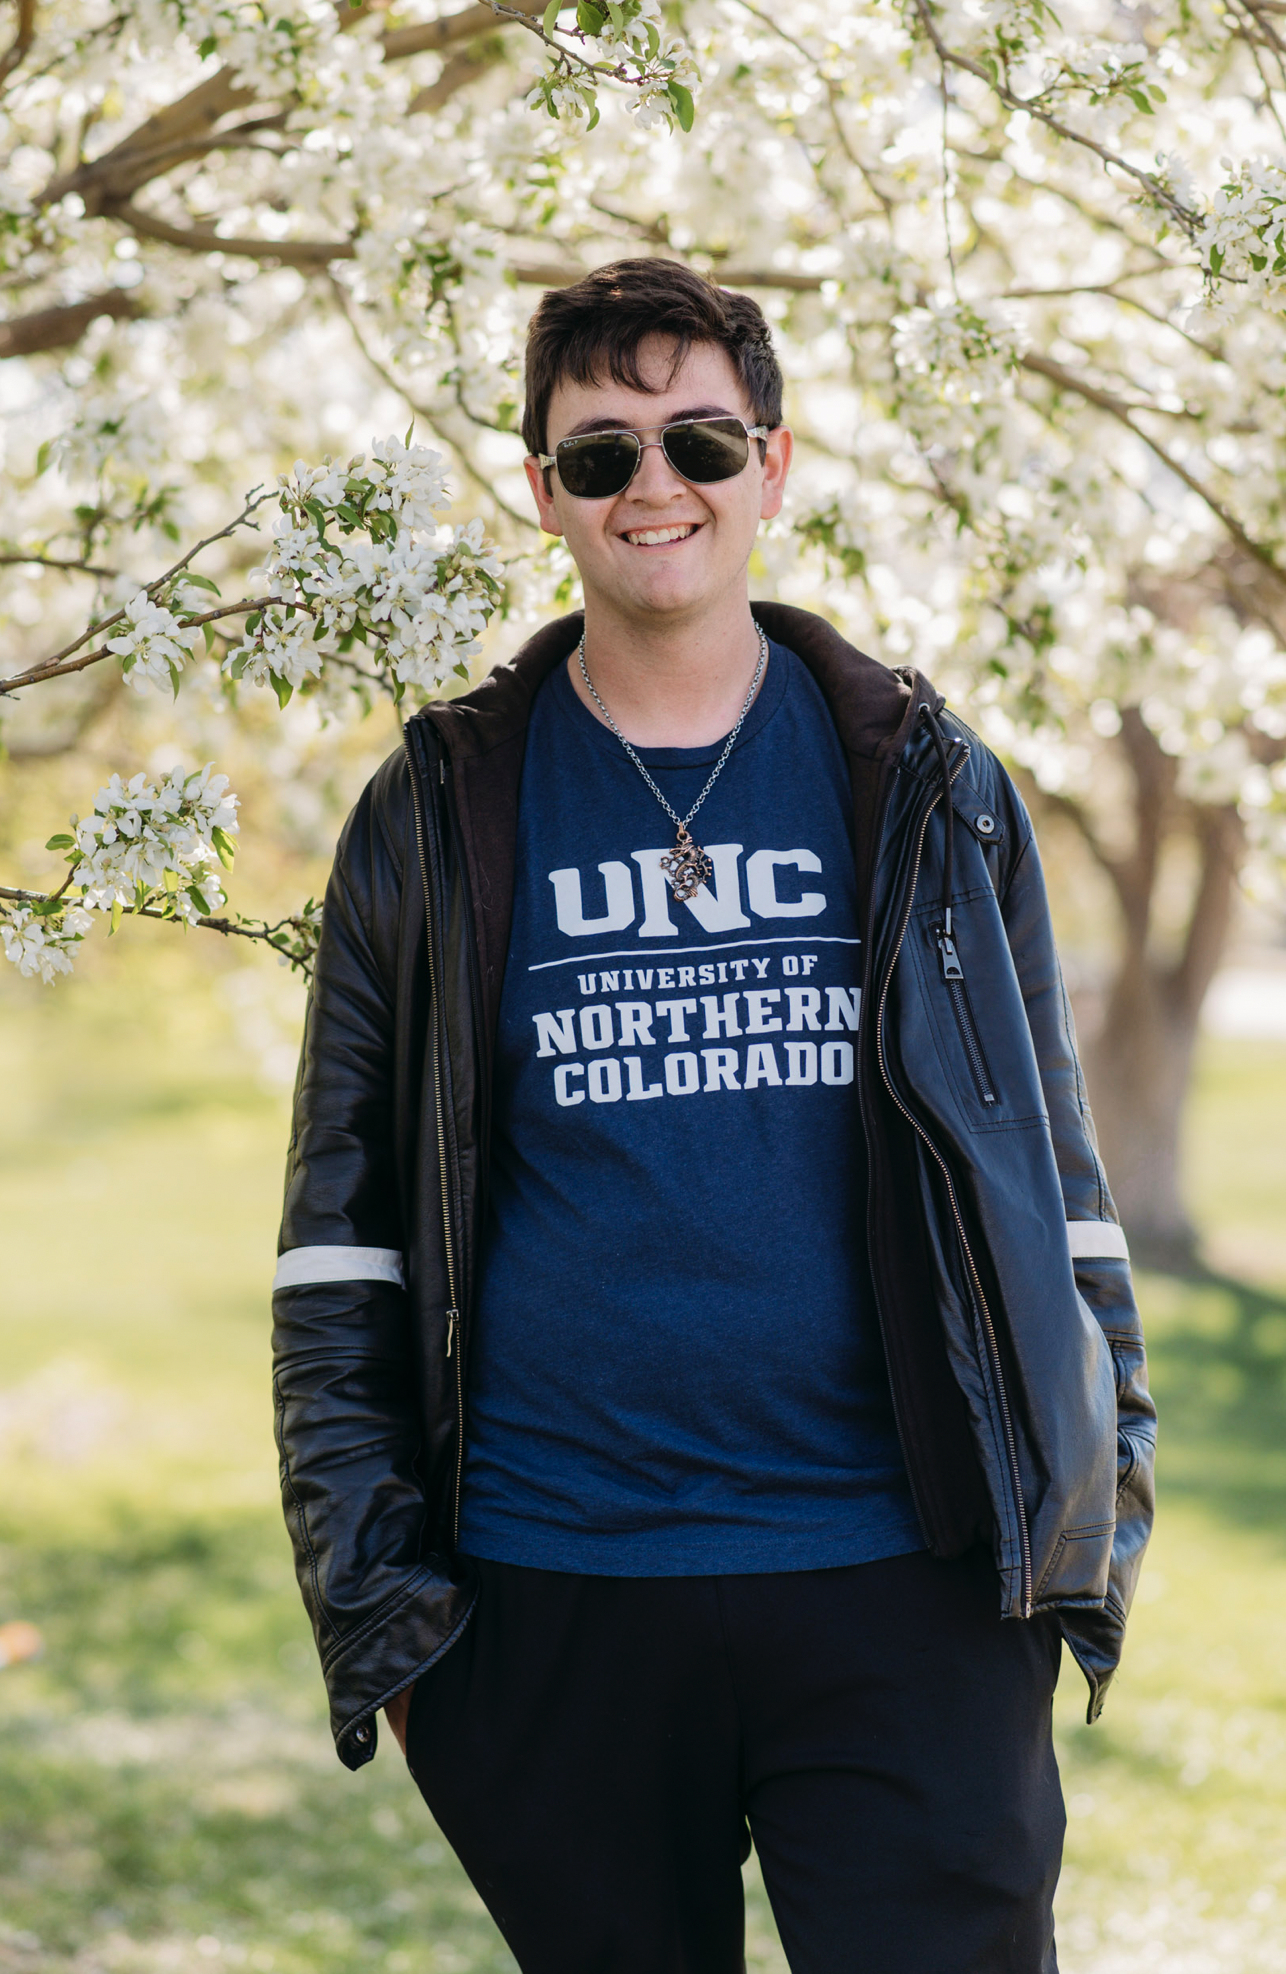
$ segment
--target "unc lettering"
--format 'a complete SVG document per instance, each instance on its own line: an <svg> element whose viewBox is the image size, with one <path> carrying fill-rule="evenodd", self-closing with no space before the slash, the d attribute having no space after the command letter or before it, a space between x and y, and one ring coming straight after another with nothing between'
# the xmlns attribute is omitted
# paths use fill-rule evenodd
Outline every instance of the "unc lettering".
<svg viewBox="0 0 1286 1974"><path fill-rule="evenodd" d="M822 869L820 858L812 851L803 848L787 851L759 850L747 860L746 871L748 902L752 911L761 918L800 918L817 916L826 909L826 898L822 892L804 892L796 901L782 900L777 895L775 873L778 866L792 866L801 872L820 873Z"/></svg>
<svg viewBox="0 0 1286 1974"><path fill-rule="evenodd" d="M809 849L757 850L746 860L744 902L741 883L742 844L730 843L705 846L712 865L712 882L701 885L693 898L682 901L704 932L713 934L747 928L751 923L745 906L759 918L809 918L824 912L827 900L821 891L804 891L794 900L777 895L777 870L787 867L802 873L821 873L822 865L818 855ZM635 924L637 909L633 875L628 864L612 859L596 865L603 882L604 911L587 917L584 886L579 869L572 867L551 871L557 927L566 936L578 938L625 930ZM631 862L637 866L643 913L637 936L646 939L675 937L682 930L670 913L676 902L660 860L668 852L662 847L631 851ZM741 969L735 977L744 978L748 960L731 962Z"/></svg>
<svg viewBox="0 0 1286 1974"><path fill-rule="evenodd" d="M585 917L580 872L574 867L549 872L549 879L554 888L556 917L559 930L569 936L577 937L623 930L631 925L636 917L632 878L627 864L609 860L597 866L604 880L606 909L604 914L592 919Z"/></svg>

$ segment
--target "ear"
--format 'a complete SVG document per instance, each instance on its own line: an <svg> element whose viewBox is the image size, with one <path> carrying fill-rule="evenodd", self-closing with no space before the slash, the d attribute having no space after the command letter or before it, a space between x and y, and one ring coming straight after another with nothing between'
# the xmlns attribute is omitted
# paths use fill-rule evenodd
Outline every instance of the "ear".
<svg viewBox="0 0 1286 1974"><path fill-rule="evenodd" d="M551 536L561 536L563 532L547 477L547 472L541 468L538 455L530 454L524 459L524 468L537 509L541 527L544 533Z"/></svg>
<svg viewBox="0 0 1286 1974"><path fill-rule="evenodd" d="M779 425L772 430L764 442L766 455L764 463L761 497L760 519L774 518L781 511L785 484L793 454L793 434L787 426Z"/></svg>

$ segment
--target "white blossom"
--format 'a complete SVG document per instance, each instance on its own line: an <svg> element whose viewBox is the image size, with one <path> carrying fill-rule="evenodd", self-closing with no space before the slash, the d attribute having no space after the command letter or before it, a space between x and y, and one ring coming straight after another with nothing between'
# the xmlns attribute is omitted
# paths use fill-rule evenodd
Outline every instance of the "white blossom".
<svg viewBox="0 0 1286 1974"><path fill-rule="evenodd" d="M124 606L129 628L106 640L107 648L121 657L123 673L131 686L145 694L152 686L177 686L178 677L200 636L200 631L182 625L168 608L152 601L144 591L137 591Z"/></svg>
<svg viewBox="0 0 1286 1974"><path fill-rule="evenodd" d="M1203 224L1199 241L1202 263L1210 276L1226 284L1239 282L1248 293L1241 300L1257 299L1278 313L1286 313L1286 163L1269 159L1243 159L1238 166L1228 157L1220 161L1229 175L1216 193ZM1224 313L1232 306L1232 292L1226 285L1220 298Z"/></svg>
<svg viewBox="0 0 1286 1974"><path fill-rule="evenodd" d="M227 898L218 874L221 862L218 837L230 838L238 833L237 797L228 791L228 777L207 767L189 774L177 769L155 783L140 771L126 782L116 773L98 793L90 816L72 819L76 845L81 854L72 872L86 910L110 911L114 906L131 907L141 898L160 891L171 902L174 915L194 924L203 913L217 912Z"/></svg>
<svg viewBox="0 0 1286 1974"><path fill-rule="evenodd" d="M440 454L390 438L374 442L369 463L358 455L342 473L296 461L293 476L279 481L282 512L269 559L251 580L273 599L247 625L247 636L224 662L232 677L287 693L321 678L328 658L346 658L369 681L382 669L401 687L434 691L452 671L464 671L497 600L501 567L478 520L446 530L434 519L447 498ZM373 662L374 671L357 662L357 651Z"/></svg>
<svg viewBox="0 0 1286 1974"><path fill-rule="evenodd" d="M80 931L64 925L63 919L48 919L36 915L30 907L22 906L15 908L0 905L0 935L6 958L17 967L23 977L38 977L46 984L52 984L58 975L71 973L73 964L71 950L81 935Z"/></svg>

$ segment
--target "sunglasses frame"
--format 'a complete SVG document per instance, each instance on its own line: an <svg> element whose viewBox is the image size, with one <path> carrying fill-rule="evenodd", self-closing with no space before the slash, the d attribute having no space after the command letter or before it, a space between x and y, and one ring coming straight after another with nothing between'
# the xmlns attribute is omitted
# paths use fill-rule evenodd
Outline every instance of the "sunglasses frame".
<svg viewBox="0 0 1286 1974"><path fill-rule="evenodd" d="M639 443L631 473L622 486L609 494L575 494L562 482L569 497L580 499L614 499L626 491L639 470L644 451L653 447L660 447L673 471L688 484L696 486L721 484L721 480L691 480L674 462L665 446L665 437L671 431L711 425L740 424L748 440L765 441L772 428L761 425L749 426L732 414L700 418L678 419L660 428L660 438L645 440L642 430L631 428L612 428L588 434L577 434L558 442L553 454L540 453L536 456L543 471L558 467L559 455L565 448L584 444L587 440L631 438ZM746 461L737 472L721 477L727 479L736 478L749 462L749 450Z"/></svg>

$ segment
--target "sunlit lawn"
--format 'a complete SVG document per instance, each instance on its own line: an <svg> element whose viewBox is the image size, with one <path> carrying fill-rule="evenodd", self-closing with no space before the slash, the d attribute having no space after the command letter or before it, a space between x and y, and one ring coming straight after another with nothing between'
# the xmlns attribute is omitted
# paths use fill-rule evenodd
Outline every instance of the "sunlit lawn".
<svg viewBox="0 0 1286 1974"><path fill-rule="evenodd" d="M386 1741L376 1762L352 1777L335 1761L277 1504L267 1385L267 1292L285 1138L285 1099L261 1092L210 998L193 989L190 955L123 966L100 985L0 1002L0 1227L5 1316L0 1373L0 1618L30 1618L47 1640L42 1661L0 1672L0 1969L146 1971L242 1966L288 1974L504 1969L513 1965ZM1207 1050L1192 1130L1192 1175L1224 1274L1256 1273L1261 1290L1151 1278L1143 1283L1163 1419L1162 1516L1123 1672L1099 1727L1083 1728L1081 1679L1067 1664L1059 1696L1061 1751L1071 1818L1060 1918L1064 1974L1261 1974L1286 1967L1286 1295L1286 1153L1286 1050L1225 1042ZM761 1890L751 1875L751 1969L784 1967Z"/></svg>

